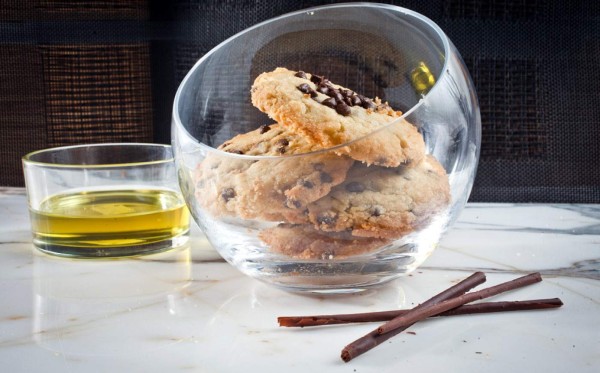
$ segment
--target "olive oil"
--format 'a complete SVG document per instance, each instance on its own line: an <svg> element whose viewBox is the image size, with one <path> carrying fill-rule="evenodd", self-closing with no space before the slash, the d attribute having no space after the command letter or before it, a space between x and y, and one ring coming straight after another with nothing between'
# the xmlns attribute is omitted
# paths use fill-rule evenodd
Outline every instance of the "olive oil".
<svg viewBox="0 0 600 373"><path fill-rule="evenodd" d="M126 189L122 190L91 191L54 195L42 202L39 209L30 211L35 243L47 246L62 246L84 248L115 248L135 246L143 246L171 239L186 234L189 229L189 212L180 194L169 190L157 189Z"/></svg>

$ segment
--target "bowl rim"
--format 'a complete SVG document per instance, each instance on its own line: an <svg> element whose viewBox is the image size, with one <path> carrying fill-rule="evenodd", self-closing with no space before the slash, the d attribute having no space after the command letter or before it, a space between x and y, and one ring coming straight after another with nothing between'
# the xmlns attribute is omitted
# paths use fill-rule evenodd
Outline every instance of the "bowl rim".
<svg viewBox="0 0 600 373"><path fill-rule="evenodd" d="M174 162L174 156L171 145L154 143L141 143L126 142L122 143L99 143L72 145L47 148L34 151L26 154L21 158L24 165L33 165L51 168L78 169L95 169L118 168L127 168L152 165L157 165ZM170 150L169 156L159 159L145 161L129 162L101 163L92 164L70 163L57 163L35 160L34 157L41 154L59 151L68 151L73 149L90 148L100 148L102 147L106 148L127 147L140 147L161 149Z"/></svg>
<svg viewBox="0 0 600 373"><path fill-rule="evenodd" d="M312 156L324 153L334 152L372 136L387 129L403 120L423 105L429 95L436 90L444 76L448 74L448 67L451 50L449 38L438 25L429 18L415 11L402 7L390 4L362 2L343 3L311 7L283 14L255 24L231 36L220 43L202 56L187 73L179 85L174 98L172 114L172 120L176 126L204 150L219 153L224 156L249 160L278 159L307 156ZM305 153L281 155L251 155L230 153L208 145L198 140L187 131L183 124L179 115L178 106L184 88L197 68L201 64L219 49L245 33L283 19L311 12L337 8L372 8L385 9L407 15L421 21L435 32L442 42L444 49L444 61L441 72L433 86L419 98L418 102L400 116L387 124L378 128L367 134L345 143ZM174 135L171 142L175 140Z"/></svg>

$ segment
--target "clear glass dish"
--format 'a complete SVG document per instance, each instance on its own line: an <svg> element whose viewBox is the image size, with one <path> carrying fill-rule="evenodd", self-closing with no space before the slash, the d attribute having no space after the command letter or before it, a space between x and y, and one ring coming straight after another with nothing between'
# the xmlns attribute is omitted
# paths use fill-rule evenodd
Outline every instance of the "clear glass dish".
<svg viewBox="0 0 600 373"><path fill-rule="evenodd" d="M159 144L131 143L101 143L58 147L35 151L24 156L22 160L27 192L34 246L45 253L72 258L106 258L143 255L176 248L189 242L189 212L181 195L171 146Z"/></svg>
<svg viewBox="0 0 600 373"><path fill-rule="evenodd" d="M319 7L284 15L254 26L226 40L200 59L183 80L175 97L172 125L172 139L181 188L194 218L223 258L247 275L288 290L328 293L360 291L409 273L425 261L465 205L472 186L479 155L481 128L478 104L472 81L458 52L440 28L422 15L400 7L378 4L355 3ZM311 74L322 76L365 97L378 98L400 112L393 120L356 132L352 130L341 141L310 147L306 153L299 150L307 137L314 146L314 138L302 132L275 144L274 130L290 129L294 123L275 115L282 122L278 124L252 105L251 90L257 76L280 67L308 73L296 75L315 90L320 86L310 81ZM254 140L267 133L266 145L240 151L232 137L252 131ZM408 125L418 129L418 140L405 141L399 133ZM403 151L420 147L425 156L405 159ZM328 97L320 93L312 95L317 103Z"/></svg>

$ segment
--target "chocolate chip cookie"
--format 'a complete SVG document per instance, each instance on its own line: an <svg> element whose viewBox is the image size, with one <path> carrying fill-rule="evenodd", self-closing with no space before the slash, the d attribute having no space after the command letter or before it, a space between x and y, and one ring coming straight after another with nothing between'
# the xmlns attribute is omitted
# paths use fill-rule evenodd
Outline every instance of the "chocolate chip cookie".
<svg viewBox="0 0 600 373"><path fill-rule="evenodd" d="M324 232L314 229L311 225L289 224L279 224L281 225L261 231L260 238L269 245L270 249L275 252L299 259L317 259L328 260L339 259L347 257L371 252L381 248L392 241L380 238L374 238L356 237L347 232Z"/></svg>
<svg viewBox="0 0 600 373"><path fill-rule="evenodd" d="M431 219L448 205L450 200L449 184L446 172L434 157L428 155L420 162L412 167L403 166L395 168L372 166L356 163L350 170L345 181L332 189L328 195L308 205L308 217L317 229L328 232L348 232L357 237L398 238L426 225Z"/></svg>
<svg viewBox="0 0 600 373"><path fill-rule="evenodd" d="M354 142L345 147L339 148L338 151L364 163L392 167L411 162L415 163L423 158L425 149L423 138L415 127L400 117L401 113L392 109L387 103L383 103L378 99L371 99L335 84L323 77L303 72L297 72L282 68L278 68L273 71L259 75L252 86L251 95L253 105L267 114L278 123L307 138L309 142L317 143L324 147L330 147Z"/></svg>
<svg viewBox="0 0 600 373"><path fill-rule="evenodd" d="M325 151L294 158L293 154L314 150L311 145L278 125L271 125L261 127L247 134L239 135L224 143L220 148L228 153L251 155L292 155L288 156L259 159L217 152L210 152L195 171L195 193L197 201L213 214L237 216L246 219L260 219L272 221L306 222L306 206L330 192L332 187L342 182L353 162L350 158Z"/></svg>

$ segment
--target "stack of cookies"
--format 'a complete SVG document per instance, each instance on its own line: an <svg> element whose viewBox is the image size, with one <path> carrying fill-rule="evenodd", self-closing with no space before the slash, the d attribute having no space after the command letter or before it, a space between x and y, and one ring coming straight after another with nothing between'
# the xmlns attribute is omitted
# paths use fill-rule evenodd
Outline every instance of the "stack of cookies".
<svg viewBox="0 0 600 373"><path fill-rule="evenodd" d="M204 209L215 217L233 216L244 219L274 221L280 223L261 232L260 237L272 251L300 259L335 259L372 252L428 224L432 218L446 208L450 199L448 178L444 169L433 156L425 154L423 138L414 126L403 119L400 113L378 99L371 99L333 83L324 77L278 67L273 71L259 75L252 86L251 95L253 105L273 119L276 123L259 125L256 130L236 136L222 144L219 149L228 153L263 157L233 156L217 152L211 153L198 165L195 174L197 200Z"/></svg>

